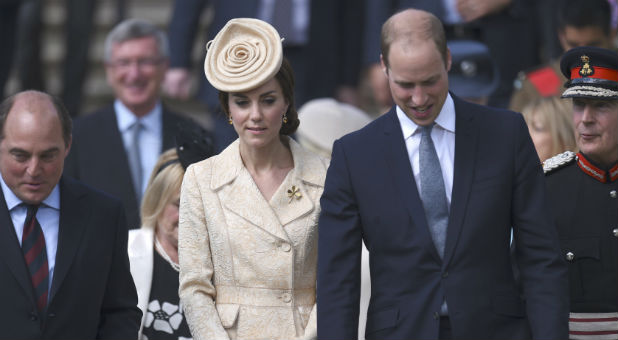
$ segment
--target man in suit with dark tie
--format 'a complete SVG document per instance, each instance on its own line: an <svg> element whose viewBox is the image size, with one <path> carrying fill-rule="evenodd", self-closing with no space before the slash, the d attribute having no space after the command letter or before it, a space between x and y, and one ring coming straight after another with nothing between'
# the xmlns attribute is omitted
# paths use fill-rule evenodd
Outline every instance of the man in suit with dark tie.
<svg viewBox="0 0 618 340"><path fill-rule="evenodd" d="M117 25L108 35L105 43L104 60L107 79L116 96L114 103L75 121L73 133L73 148L66 161L65 174L121 199L125 207L130 229L140 228L139 206L151 171L159 155L162 151L174 146L174 139L179 123L192 124L185 118L168 110L160 101L160 87L169 63L169 51L167 35L150 22L137 19L129 19Z"/></svg>
<svg viewBox="0 0 618 340"><path fill-rule="evenodd" d="M355 339L359 312L361 241L368 248L372 289L366 324L366 339L567 339L568 299L566 268L560 257L556 230L547 208L543 173L526 125L520 114L465 102L448 92L448 72L452 64L441 21L428 12L410 9L394 15L383 25L381 61L396 107L367 126L335 142L321 202L317 289L318 339ZM511 230L517 250L514 257L521 275L521 292L514 277L510 252Z"/></svg>
<svg viewBox="0 0 618 340"><path fill-rule="evenodd" d="M64 160L71 146L71 118L59 100L41 92L27 91L8 98L0 105L0 285L0 298L4 305L0 312L0 337L10 339L131 339L136 338L142 312L137 307L137 293L130 273L127 252L127 229L124 211L120 202L69 178L62 178Z"/></svg>

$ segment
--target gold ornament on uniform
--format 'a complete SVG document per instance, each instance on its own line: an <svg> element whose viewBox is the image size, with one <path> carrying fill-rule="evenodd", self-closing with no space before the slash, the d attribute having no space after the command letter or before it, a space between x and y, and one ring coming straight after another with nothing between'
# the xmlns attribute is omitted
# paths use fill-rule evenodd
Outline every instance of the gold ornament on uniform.
<svg viewBox="0 0 618 340"><path fill-rule="evenodd" d="M291 203L294 198L299 199L302 197L302 192L301 194L300 189L295 186L292 186L291 189L288 189L287 192L289 199L290 197L289 203Z"/></svg>
<svg viewBox="0 0 618 340"><path fill-rule="evenodd" d="M589 57L586 55L582 55L580 59L584 64L579 71L580 76L585 77L592 75L594 72L593 66L592 68L589 63L590 61Z"/></svg>

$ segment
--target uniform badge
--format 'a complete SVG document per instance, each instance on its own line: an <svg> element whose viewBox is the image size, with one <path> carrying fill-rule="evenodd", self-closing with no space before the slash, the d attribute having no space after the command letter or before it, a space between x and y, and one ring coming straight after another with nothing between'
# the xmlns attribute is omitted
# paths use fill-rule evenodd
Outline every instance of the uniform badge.
<svg viewBox="0 0 618 340"><path fill-rule="evenodd" d="M584 64L579 71L580 76L585 77L586 77L590 76L594 74L594 69L590 64L590 58L586 55L582 55L580 59Z"/></svg>
<svg viewBox="0 0 618 340"><path fill-rule="evenodd" d="M576 159L576 153L570 151L566 151L562 153L554 156L548 159L543 162L543 169L545 174L562 167L565 165L570 163Z"/></svg>

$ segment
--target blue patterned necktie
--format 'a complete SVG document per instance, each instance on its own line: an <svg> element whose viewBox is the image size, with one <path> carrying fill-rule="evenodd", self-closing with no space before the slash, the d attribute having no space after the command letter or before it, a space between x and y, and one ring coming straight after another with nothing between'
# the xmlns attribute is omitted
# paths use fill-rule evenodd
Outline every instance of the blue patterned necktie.
<svg viewBox="0 0 618 340"><path fill-rule="evenodd" d="M421 197L428 225L431 233L432 239L440 257L443 258L445 245L447 225L448 225L448 205L446 197L445 187L439 160L431 137L431 132L434 124L427 126L419 126L422 132L419 153L421 192Z"/></svg>

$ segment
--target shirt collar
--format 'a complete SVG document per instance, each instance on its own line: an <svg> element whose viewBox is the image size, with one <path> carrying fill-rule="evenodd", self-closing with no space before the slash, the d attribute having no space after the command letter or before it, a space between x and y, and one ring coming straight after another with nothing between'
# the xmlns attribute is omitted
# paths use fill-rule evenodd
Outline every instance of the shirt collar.
<svg viewBox="0 0 618 340"><path fill-rule="evenodd" d="M440 112L435 121L436 125L447 131L454 133L455 131L455 109L453 100L449 92L447 96ZM399 106L396 106L396 111L403 133L404 139L408 138L416 132L418 125L407 116Z"/></svg>
<svg viewBox="0 0 618 340"><path fill-rule="evenodd" d="M114 101L114 107L118 124L119 131L124 132L132 126L138 119L119 99ZM148 113L144 116L139 119L145 129L148 130L156 131L158 126L160 125L162 114L162 106L160 101L158 101L153 109Z"/></svg>
<svg viewBox="0 0 618 340"><path fill-rule="evenodd" d="M5 182L2 176L0 174L0 182L6 203L9 211L23 203L23 201L15 195ZM48 197L42 201L42 205L58 210L60 209L60 193L59 186L57 183L54 188Z"/></svg>

